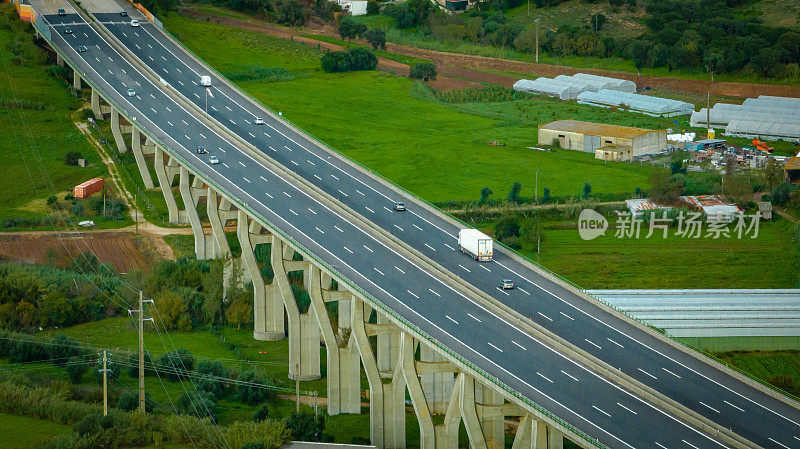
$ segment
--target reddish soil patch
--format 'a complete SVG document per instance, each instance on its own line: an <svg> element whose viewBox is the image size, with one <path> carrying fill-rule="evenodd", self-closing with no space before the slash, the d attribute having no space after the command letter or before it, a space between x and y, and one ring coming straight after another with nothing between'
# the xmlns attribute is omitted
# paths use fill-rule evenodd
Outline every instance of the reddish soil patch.
<svg viewBox="0 0 800 449"><path fill-rule="evenodd" d="M509 87L516 81L516 77L493 74L474 69L517 72L534 76L544 76L553 77L561 74L570 75L581 72L626 79L633 81L640 87L648 86L677 92L700 93L705 94L708 90L714 96L751 97L766 95L800 97L800 86L777 85L739 82L715 82L665 77L641 76L620 72L590 69L577 69L572 67L533 63L471 55L457 54L404 46L388 43L386 51L432 61L437 67L440 74L460 81L443 81L445 89L471 86L481 83L497 84ZM181 13L199 20L216 22L227 26L269 34L277 37L290 38L291 34L289 29L257 20L241 20L197 11L185 8ZM336 31L329 25L314 23L307 32L336 37ZM295 37L297 41L309 41L315 48L319 43L323 49L329 44L311 39Z"/></svg>
<svg viewBox="0 0 800 449"><path fill-rule="evenodd" d="M118 272L125 273L137 268L145 269L148 265L142 252L134 240L134 234L129 232L77 233L52 233L37 235L27 233L16 235L0 235L0 256L13 260L18 260L30 263L42 263L45 259L48 250L56 251L57 257L63 260L78 256L83 252L90 251L94 253L101 262L112 264Z"/></svg>

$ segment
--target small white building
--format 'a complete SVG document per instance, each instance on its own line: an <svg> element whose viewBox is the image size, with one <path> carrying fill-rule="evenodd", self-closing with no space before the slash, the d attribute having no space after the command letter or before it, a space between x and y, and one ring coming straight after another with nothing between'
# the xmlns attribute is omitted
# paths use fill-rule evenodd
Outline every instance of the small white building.
<svg viewBox="0 0 800 449"><path fill-rule="evenodd" d="M639 218L647 211L668 211L674 208L671 206L658 205L651 200L646 198L644 199L630 199L626 200L626 205L632 217Z"/></svg>
<svg viewBox="0 0 800 449"><path fill-rule="evenodd" d="M364 0L336 0L338 4L342 7L342 10L348 12L353 16L366 15L367 11L367 5L368 1Z"/></svg>

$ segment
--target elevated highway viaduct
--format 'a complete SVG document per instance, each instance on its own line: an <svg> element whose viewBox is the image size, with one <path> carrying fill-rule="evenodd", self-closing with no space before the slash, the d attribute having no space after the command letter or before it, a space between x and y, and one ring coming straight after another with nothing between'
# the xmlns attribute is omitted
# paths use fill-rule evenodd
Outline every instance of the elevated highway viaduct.
<svg viewBox="0 0 800 449"><path fill-rule="evenodd" d="M320 376L313 349L321 338L328 349L329 412L354 412L352 379L360 358L375 398L383 403L370 407L373 443L386 447L404 446L402 402L407 387L423 433L423 445L452 446L452 425L463 419L474 447L501 447L503 415L524 416L517 443L541 447L542 434L556 442L560 433L584 446L633 447L800 447L800 416L796 403L678 344L594 300L585 293L504 249L496 252L494 263L476 263L455 250L455 235L461 224L341 156L244 95L148 21L136 29L121 21L116 7L136 17L140 12L123 3L95 12L93 24L72 8L68 15L41 14L36 28L75 70L93 89L93 107L102 115L101 97L111 104L111 123L120 152L129 150L122 133L131 132L131 147L147 180L145 152L153 152L158 181L170 205L172 221L188 221L195 231L195 248L199 258L223 255L228 251L220 225L235 218L244 250L243 262L256 289L256 339L283 338L284 313L289 317L290 375L306 379ZM314 305L308 314L299 313L284 278L286 271L302 270ZM250 254L255 244L272 243L272 262L277 274L270 285L263 282ZM321 320L325 300L339 302L340 318L336 331ZM215 234L203 235L196 207L204 196ZM205 115L205 90L198 85L200 75L211 75L213 98ZM177 175L186 211L178 211L169 186ZM221 161L215 166L193 150L200 144ZM513 278L519 287L508 293L497 288L502 278ZM375 355L360 339L373 335L379 340ZM378 322L365 322L364 309L377 309ZM404 201L410 208L403 214L392 210L393 201ZM433 425L429 414L445 414L445 424ZM266 125L254 126L253 117L263 117ZM336 279L341 291L331 290L330 278ZM44 10L49 6L33 1L33 8ZM303 261L293 260L294 250L303 255ZM420 347L419 361L414 358L416 344Z"/></svg>

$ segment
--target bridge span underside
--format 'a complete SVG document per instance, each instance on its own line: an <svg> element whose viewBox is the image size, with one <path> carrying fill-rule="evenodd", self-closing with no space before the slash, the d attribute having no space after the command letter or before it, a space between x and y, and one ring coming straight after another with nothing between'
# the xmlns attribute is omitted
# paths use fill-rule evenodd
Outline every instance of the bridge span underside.
<svg viewBox="0 0 800 449"><path fill-rule="evenodd" d="M796 403L688 350L611 309L510 252L499 250L494 263L476 263L453 248L459 223L339 155L246 96L186 50L129 4L103 0L92 21L64 0L35 0L36 29L58 53L57 60L74 68L74 88L91 88L91 106L97 118L109 117L118 151L132 151L146 186L163 191L171 222L191 224L198 258L231 257L223 230L226 223L235 222L242 249L241 261L231 261L226 276L241 266L243 279L254 284L255 338L265 340L289 338L289 376L300 379L320 378L319 344L326 345L328 413L359 413L361 370L369 383L372 444L394 448L405 447L405 398L409 396L420 426L422 448L457 448L459 426L464 423L472 448L504 448L504 418L521 417L513 448L560 447L563 435L584 447L688 448L729 447L800 448L800 415ZM287 281L289 272L300 272L312 301L308 311L299 310ZM258 245L268 245L274 276L265 280L254 256ZM205 89L198 85L200 74L213 76L207 114ZM144 22L136 29L111 11L124 10ZM518 288L508 293L497 288L500 278L517 279ZM197 207L205 207L212 233L205 234ZM68 7L68 15L48 14L56 3ZM406 201L408 213L390 209L395 200ZM330 302L338 309L338 323L327 319ZM172 187L176 180L184 209L180 211ZM266 125L254 126L253 117L264 117ZM208 155L217 156L219 164L209 164ZM210 154L196 153L199 144Z"/></svg>

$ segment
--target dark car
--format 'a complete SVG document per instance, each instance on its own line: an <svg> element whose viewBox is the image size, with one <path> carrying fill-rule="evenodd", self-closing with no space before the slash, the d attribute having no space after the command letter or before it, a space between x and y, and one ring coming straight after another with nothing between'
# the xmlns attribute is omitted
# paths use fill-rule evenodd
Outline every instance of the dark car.
<svg viewBox="0 0 800 449"><path fill-rule="evenodd" d="M64 29L64 33L67 34L72 34L72 31L70 27L66 26Z"/></svg>
<svg viewBox="0 0 800 449"><path fill-rule="evenodd" d="M120 12L120 16L123 17L127 17L128 15L127 11L124 11L124 10Z"/></svg>
<svg viewBox="0 0 800 449"><path fill-rule="evenodd" d="M197 154L206 154L207 152L207 150L202 145L198 145L197 147L196 145L196 150Z"/></svg>
<svg viewBox="0 0 800 449"><path fill-rule="evenodd" d="M61 8L59 9L58 10L58 15L61 16L66 16L66 12L65 9Z"/></svg>
<svg viewBox="0 0 800 449"><path fill-rule="evenodd" d="M82 45L81 45L77 47L78 51L82 53L88 51L88 48L86 46Z"/></svg>

